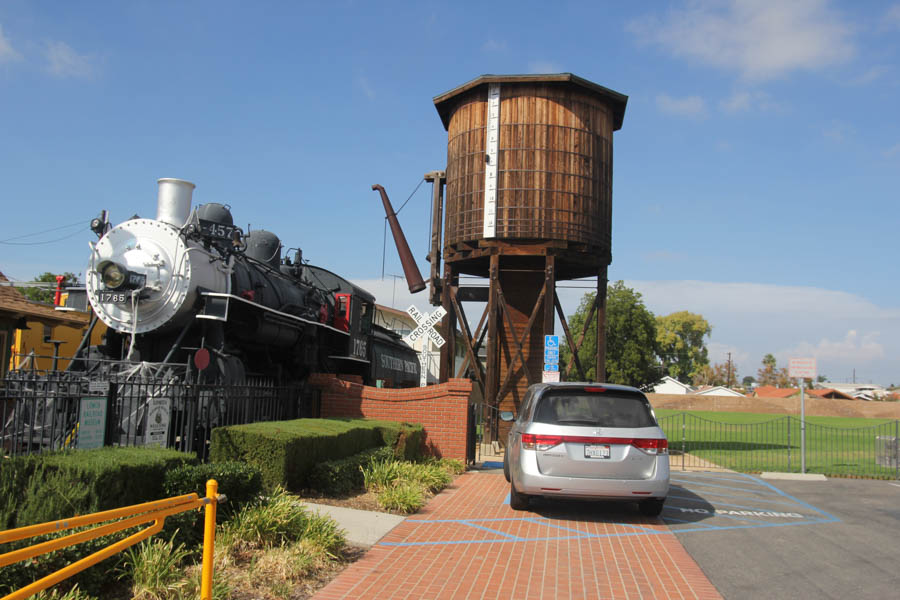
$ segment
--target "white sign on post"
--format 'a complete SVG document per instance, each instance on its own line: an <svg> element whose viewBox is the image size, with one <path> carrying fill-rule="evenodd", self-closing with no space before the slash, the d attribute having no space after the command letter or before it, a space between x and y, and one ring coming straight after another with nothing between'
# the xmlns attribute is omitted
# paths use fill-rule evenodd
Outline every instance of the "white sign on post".
<svg viewBox="0 0 900 600"><path fill-rule="evenodd" d="M418 325L415 329L402 339L412 347L415 342L422 337L426 337L434 343L439 348L443 346L445 342L444 338L433 328L446 314L446 310L442 307L437 307L437 309L429 315L421 313L415 306L411 306L407 309L407 313L411 315Z"/></svg>
<svg viewBox="0 0 900 600"><path fill-rule="evenodd" d="M814 380L817 376L817 367L815 358L791 358L789 361L789 378L810 379Z"/></svg>

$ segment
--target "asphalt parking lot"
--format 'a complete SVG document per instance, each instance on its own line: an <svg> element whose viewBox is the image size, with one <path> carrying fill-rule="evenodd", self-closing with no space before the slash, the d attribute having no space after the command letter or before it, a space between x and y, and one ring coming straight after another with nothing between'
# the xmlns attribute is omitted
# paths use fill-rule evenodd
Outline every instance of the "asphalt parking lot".
<svg viewBox="0 0 900 600"><path fill-rule="evenodd" d="M825 481L770 481L744 474L688 472L673 471L669 499L662 516L670 529L725 599L764 598L888 598L900 596L900 483L891 481L832 479Z"/></svg>

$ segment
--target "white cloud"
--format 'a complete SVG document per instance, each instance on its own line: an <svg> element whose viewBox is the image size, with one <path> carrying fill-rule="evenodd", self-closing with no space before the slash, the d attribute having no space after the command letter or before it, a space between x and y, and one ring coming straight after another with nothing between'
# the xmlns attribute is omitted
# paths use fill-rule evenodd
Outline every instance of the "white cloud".
<svg viewBox="0 0 900 600"><path fill-rule="evenodd" d="M873 82L879 79L891 71L891 67L884 65L874 65L856 77L852 78L847 82L853 85L865 85Z"/></svg>
<svg viewBox="0 0 900 600"><path fill-rule="evenodd" d="M822 132L824 137L832 141L840 143L843 142L854 135L856 131L852 125L838 121L833 121Z"/></svg>
<svg viewBox="0 0 900 600"><path fill-rule="evenodd" d="M790 357L810 357L825 361L838 361L846 363L864 363L885 357L885 351L883 345L878 342L879 332L872 332L862 335L855 330L849 330L843 339L835 341L822 337L818 343L802 342L790 348L777 352L777 356L784 356L785 363Z"/></svg>
<svg viewBox="0 0 900 600"><path fill-rule="evenodd" d="M774 102L769 94L761 91L751 91L741 90L734 92L731 96L719 102L719 108L724 112L732 114L742 112L748 112L754 110L759 110L764 112L776 110L780 107Z"/></svg>
<svg viewBox="0 0 900 600"><path fill-rule="evenodd" d="M716 342L707 343L708 357L712 364L721 363L727 363L730 353L732 363L735 367L736 372L750 374L751 368L751 358L749 353L734 345Z"/></svg>
<svg viewBox="0 0 900 600"><path fill-rule="evenodd" d="M376 93L368 81L367 77L361 76L356 80L358 85L368 99L372 100L376 98Z"/></svg>
<svg viewBox="0 0 900 600"><path fill-rule="evenodd" d="M507 42L500 40L490 39L482 45L482 50L485 52L505 52L507 49Z"/></svg>
<svg viewBox="0 0 900 600"><path fill-rule="evenodd" d="M64 42L58 41L48 42L45 51L45 56L48 62L47 69L54 76L65 78L69 77L76 78L90 78L96 73L90 56L77 53L74 49Z"/></svg>
<svg viewBox="0 0 900 600"><path fill-rule="evenodd" d="M900 3L891 6L886 12L881 23L882 29L887 30L900 30Z"/></svg>
<svg viewBox="0 0 900 600"><path fill-rule="evenodd" d="M633 21L626 27L643 42L656 44L670 51L674 56L728 70L737 71L744 79L760 81L782 76L799 69L816 69L844 62L855 54L850 28L842 17L831 10L825 0L760 1L756 0L695 0L682 10L671 10L664 19L649 17Z"/></svg>
<svg viewBox="0 0 900 600"><path fill-rule="evenodd" d="M697 118L705 115L706 111L705 101L700 96L690 96L682 98L675 98L665 94L661 94L656 97L656 104L660 111L667 114Z"/></svg>
<svg viewBox="0 0 900 600"><path fill-rule="evenodd" d="M14 49L10 41L3 33L2 25L0 25L0 64L7 62L12 62L21 59L21 55Z"/></svg>
<svg viewBox="0 0 900 600"><path fill-rule="evenodd" d="M542 60L540 61L534 61L529 63L528 68L530 73L537 74L551 74L564 72L561 66L554 62Z"/></svg>

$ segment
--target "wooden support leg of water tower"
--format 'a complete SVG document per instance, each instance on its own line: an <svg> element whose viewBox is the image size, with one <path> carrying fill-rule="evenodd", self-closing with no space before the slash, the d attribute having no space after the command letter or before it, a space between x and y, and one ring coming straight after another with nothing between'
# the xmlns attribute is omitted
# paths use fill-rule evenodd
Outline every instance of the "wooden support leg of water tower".
<svg viewBox="0 0 900 600"><path fill-rule="evenodd" d="M486 355L487 359L486 372L486 383L485 402L488 406L498 409L498 400L497 395L499 391L500 378L499 367L499 333L498 329L499 321L498 294L499 286L499 254L494 254L490 256L489 279L488 316L488 326ZM488 422L492 427L485 427L485 442L496 440L497 422L493 415L498 414L496 410L487 410L488 414L492 417Z"/></svg>
<svg viewBox="0 0 900 600"><path fill-rule="evenodd" d="M608 274L608 266L603 266L598 274L597 281L597 291L598 307L596 312L597 326L597 358L595 376L595 380L599 382L604 382L607 380L606 373L606 318Z"/></svg>
<svg viewBox="0 0 900 600"><path fill-rule="evenodd" d="M451 299L451 288L455 291L458 287L458 275L455 271L452 264L445 263L441 297L442 306L446 311L441 326L441 332L446 342L441 348L439 378L440 383L448 381L450 377L455 377L455 349L457 320L458 318Z"/></svg>
<svg viewBox="0 0 900 600"><path fill-rule="evenodd" d="M543 305L543 329L544 335L553 335L555 327L555 307L554 303L556 279L555 278L555 256L550 255L546 257L545 266L545 278L544 285L545 287Z"/></svg>

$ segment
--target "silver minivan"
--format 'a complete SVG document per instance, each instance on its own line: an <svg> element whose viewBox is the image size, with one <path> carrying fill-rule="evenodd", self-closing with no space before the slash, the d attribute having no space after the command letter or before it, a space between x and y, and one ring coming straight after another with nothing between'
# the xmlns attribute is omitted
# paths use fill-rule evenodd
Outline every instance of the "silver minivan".
<svg viewBox="0 0 900 600"><path fill-rule="evenodd" d="M516 510L526 509L531 496L546 496L637 501L641 514L655 517L662 511L669 487L669 461L667 440L645 395L634 387L600 383L567 383L537 383L529 387L516 417L510 412L501 413L501 419L514 422L509 432L504 458L504 473L510 484L510 507Z"/></svg>

